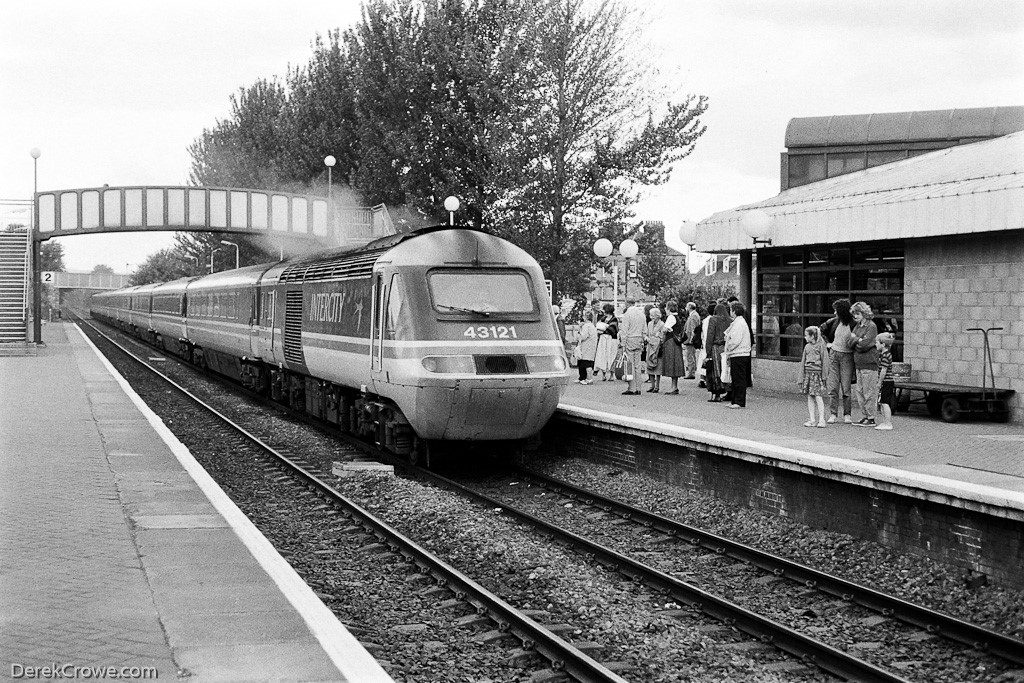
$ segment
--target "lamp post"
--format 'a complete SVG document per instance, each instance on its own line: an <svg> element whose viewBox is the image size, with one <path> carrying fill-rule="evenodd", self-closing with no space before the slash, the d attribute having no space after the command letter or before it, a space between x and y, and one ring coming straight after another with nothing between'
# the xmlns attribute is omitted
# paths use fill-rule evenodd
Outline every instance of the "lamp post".
<svg viewBox="0 0 1024 683"><path fill-rule="evenodd" d="M33 159L33 197L32 228L30 232L31 245L33 302L33 336L34 344L42 345L41 332L41 313L42 305L41 300L42 296L41 267L41 242L36 238L38 229L37 174L38 159L41 155L40 148L32 148L30 154Z"/></svg>
<svg viewBox="0 0 1024 683"><path fill-rule="evenodd" d="M333 155L329 155L324 158L324 163L328 171L328 183L327 204L328 218L327 222L328 231L333 237L333 216L332 191L332 170L336 163L336 159Z"/></svg>
<svg viewBox="0 0 1024 683"><path fill-rule="evenodd" d="M619 246L619 253L626 258L626 279L624 296L628 296L629 261L638 254L638 246L634 240L630 239L625 239ZM605 238L601 238L594 243L593 250L595 254L600 258L606 258L611 255L613 248L611 241ZM613 265L613 278L614 282L613 295L613 302L617 308L618 285L618 267Z"/></svg>
<svg viewBox="0 0 1024 683"><path fill-rule="evenodd" d="M210 269L210 274L214 274L214 254L222 249L219 248L215 248L211 250L209 267Z"/></svg>
<svg viewBox="0 0 1024 683"><path fill-rule="evenodd" d="M444 208L449 212L450 218L450 225L454 226L454 213L460 208L460 200L454 196L449 196L444 201Z"/></svg>
<svg viewBox="0 0 1024 683"><path fill-rule="evenodd" d="M239 245L236 243L224 240L221 240L220 243L226 245L234 247L235 251L235 263L236 261L235 269L238 269L240 264L239 255Z"/></svg>
<svg viewBox="0 0 1024 683"><path fill-rule="evenodd" d="M626 258L625 286L624 297L628 299L629 270L630 260L638 254L638 245L633 239L627 239L619 244L619 253Z"/></svg>

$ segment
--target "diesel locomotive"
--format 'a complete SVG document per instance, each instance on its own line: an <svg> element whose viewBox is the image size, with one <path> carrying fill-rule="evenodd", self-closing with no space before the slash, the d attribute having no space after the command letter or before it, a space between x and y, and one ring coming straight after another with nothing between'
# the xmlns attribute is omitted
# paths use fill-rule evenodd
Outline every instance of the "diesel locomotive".
<svg viewBox="0 0 1024 683"><path fill-rule="evenodd" d="M470 229L438 227L382 238L358 248L103 293L92 297L91 314L186 359L338 426L341 430L370 438L395 453L416 461L429 460L431 445L438 442L519 441L536 435L551 417L568 382L565 353L554 324L541 268L525 251L498 237Z"/></svg>

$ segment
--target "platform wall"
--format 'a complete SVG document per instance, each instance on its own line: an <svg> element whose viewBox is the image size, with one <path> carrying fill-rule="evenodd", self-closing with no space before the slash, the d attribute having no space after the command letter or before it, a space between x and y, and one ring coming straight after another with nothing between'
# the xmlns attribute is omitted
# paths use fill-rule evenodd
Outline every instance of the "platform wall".
<svg viewBox="0 0 1024 683"><path fill-rule="evenodd" d="M595 459L703 494L711 495L733 505L756 509L814 527L847 534L903 552L920 555L964 569L964 575L983 574L996 583L1024 589L1024 525L1013 514L973 509L967 504L937 502L924 495L915 497L898 493L881 484L877 486L860 485L837 479L834 473L814 473L776 467L764 459L751 460L734 451L700 444L684 445L661 442L611 429L601 429L556 417L543 432L544 445L560 455Z"/></svg>

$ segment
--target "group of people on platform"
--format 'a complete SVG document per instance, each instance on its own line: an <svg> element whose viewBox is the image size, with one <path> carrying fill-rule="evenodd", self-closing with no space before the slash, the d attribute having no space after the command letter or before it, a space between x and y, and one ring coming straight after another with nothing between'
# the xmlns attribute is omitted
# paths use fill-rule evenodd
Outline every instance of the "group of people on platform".
<svg viewBox="0 0 1024 683"><path fill-rule="evenodd" d="M633 299L627 299L625 311L618 317L612 304L601 305L597 302L585 311L575 352L580 384L614 380L616 364L620 364L629 383L624 395L639 395L643 374L647 374L648 393L662 393L661 381L664 376L671 381L664 394L679 394L679 379L696 380L699 366L705 369L705 385L711 394L710 402L726 402L730 408L746 407L746 390L751 384L751 362L752 337L744 305L734 297L713 302L708 308L708 315L702 319L693 301L688 303L680 310L676 301L670 300L661 307L652 306L642 307Z"/></svg>
<svg viewBox="0 0 1024 683"><path fill-rule="evenodd" d="M801 387L806 395L809 417L806 427L822 427L839 422L883 430L893 430L891 418L895 391L894 379L891 373L893 333L878 331L870 305L861 300L851 305L849 299L838 299L833 304L834 315L820 327L810 326L805 329L805 345L801 365ZM854 388L862 417L856 422L851 418ZM829 398L829 410L826 418L824 396Z"/></svg>
<svg viewBox="0 0 1024 683"><path fill-rule="evenodd" d="M617 365L629 385L623 395L639 395L644 373L647 378L647 393L661 393L663 376L671 381L663 394L679 394L679 380L697 380L699 367L704 369L703 384L710 394L709 402L727 404L732 410L747 407L747 389L752 386L751 356L753 336L744 305L735 297L710 302L703 317L691 301L680 310L675 299L660 306L642 306L627 298L625 311L617 316L614 305L594 302L585 312L574 351L581 385L615 379ZM833 303L834 316L820 326L810 326L805 329L800 378L801 393L806 394L809 417L805 427L822 427L839 422L890 431L894 386L891 373L893 334L877 331L869 304L841 299ZM862 416L858 422L852 420L853 393L855 389ZM826 396L830 404L827 416L825 408Z"/></svg>

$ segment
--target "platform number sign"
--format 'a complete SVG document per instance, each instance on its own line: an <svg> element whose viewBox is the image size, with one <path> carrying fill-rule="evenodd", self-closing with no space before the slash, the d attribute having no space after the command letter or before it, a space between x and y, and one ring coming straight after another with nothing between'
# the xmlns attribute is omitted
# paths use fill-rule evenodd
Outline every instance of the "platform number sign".
<svg viewBox="0 0 1024 683"><path fill-rule="evenodd" d="M546 287L549 301L553 301L553 285L552 280L546 278L545 283Z"/></svg>
<svg viewBox="0 0 1024 683"><path fill-rule="evenodd" d="M41 280L42 284L54 284L56 280L56 273L53 271L43 271L41 274Z"/></svg>

